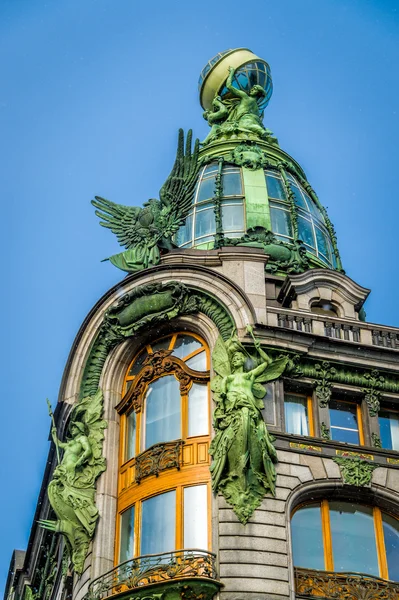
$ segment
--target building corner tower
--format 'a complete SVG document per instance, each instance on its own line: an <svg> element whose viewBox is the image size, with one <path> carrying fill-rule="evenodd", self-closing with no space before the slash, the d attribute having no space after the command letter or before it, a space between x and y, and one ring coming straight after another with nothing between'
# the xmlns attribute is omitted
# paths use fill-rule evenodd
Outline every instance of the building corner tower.
<svg viewBox="0 0 399 600"><path fill-rule="evenodd" d="M300 165L281 148L274 134L263 126L263 113L273 92L269 65L245 47L218 53L202 70L199 83L200 102L211 130L202 143L180 130L174 166L159 195L139 208L119 205L98 196L92 202L103 226L111 230L125 249L108 260L128 275L102 297L87 316L75 340L65 370L52 428L52 446L26 554L14 554L6 591L7 600L212 600L292 600L301 598L393 600L399 598L399 329L365 322L364 303L370 291L351 280L343 269L333 225Z"/></svg>

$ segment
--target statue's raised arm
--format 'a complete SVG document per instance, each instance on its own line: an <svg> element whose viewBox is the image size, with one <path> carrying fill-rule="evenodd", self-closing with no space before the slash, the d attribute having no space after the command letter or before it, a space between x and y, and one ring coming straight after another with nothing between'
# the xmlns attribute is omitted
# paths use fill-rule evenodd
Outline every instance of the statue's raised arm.
<svg viewBox="0 0 399 600"><path fill-rule="evenodd" d="M228 70L229 70L229 75L226 82L226 86L231 93L235 96L241 98L245 98L249 95L244 91L236 88L232 83L235 72L235 68L230 66Z"/></svg>

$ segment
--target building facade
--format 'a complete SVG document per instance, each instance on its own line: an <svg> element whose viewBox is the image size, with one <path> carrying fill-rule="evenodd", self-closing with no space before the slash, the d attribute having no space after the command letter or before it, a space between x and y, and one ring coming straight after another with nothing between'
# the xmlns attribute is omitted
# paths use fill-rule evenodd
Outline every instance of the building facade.
<svg viewBox="0 0 399 600"><path fill-rule="evenodd" d="M180 131L175 163L158 200L149 200L142 208L120 206L99 197L92 201L102 225L111 230L126 249L109 260L128 275L102 297L87 316L75 340L64 373L52 431L53 440L26 555L14 555L6 590L9 600L154 599L288 600L296 598L399 599L399 330L366 322L363 305L370 291L348 278L343 269L333 225L299 164L283 150L261 120L273 89L269 65L246 48L219 53L202 71L199 84L200 101L211 130L202 144Z"/></svg>

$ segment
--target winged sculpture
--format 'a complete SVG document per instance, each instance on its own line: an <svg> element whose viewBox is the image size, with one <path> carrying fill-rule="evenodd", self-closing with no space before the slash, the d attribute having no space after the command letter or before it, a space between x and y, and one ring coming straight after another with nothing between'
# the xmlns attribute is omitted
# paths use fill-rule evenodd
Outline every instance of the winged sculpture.
<svg viewBox="0 0 399 600"><path fill-rule="evenodd" d="M180 128L178 138L178 144L175 163L169 176L159 193L160 199L151 199L144 203L144 208L120 205L103 198L96 196L92 203L97 209L95 213L101 219L100 224L109 229L116 235L120 244L125 247L125 251L109 257L110 262L119 268L130 273L158 264L160 259L161 252L170 250L176 246L173 239L180 226L183 225L191 209L197 177L201 164L199 157L199 142L197 138L192 151L192 130L188 131L186 142L184 145L184 132Z"/></svg>
<svg viewBox="0 0 399 600"><path fill-rule="evenodd" d="M264 384L280 377L287 365L288 358L271 359L260 347L260 342L253 337L252 328L249 327L257 353L256 357L251 356L241 343L234 331L229 341L225 342L219 337L212 356L212 362L216 375L211 382L216 408L214 414L214 425L216 435L211 444L210 450L213 460L211 467L212 485L214 491L221 491L227 500L232 506L240 521L245 524L255 509L261 502L267 492L275 495L276 472L274 466L277 461L277 455L261 412L264 407L263 399L266 394Z"/></svg>
<svg viewBox="0 0 399 600"><path fill-rule="evenodd" d="M64 452L60 464L55 468L52 480L48 487L48 494L50 503L57 517L57 521L47 520L39 521L40 525L47 529L63 534L67 541L73 565L77 573L82 573L85 559L90 541L93 536L99 514L95 502L95 480L106 469L105 460L102 454L102 445L107 424L102 418L103 408L103 392L99 389L95 395L84 398L76 405L72 413L69 428L69 434L65 442L59 441L55 425L52 429L52 436L58 452L60 447Z"/></svg>

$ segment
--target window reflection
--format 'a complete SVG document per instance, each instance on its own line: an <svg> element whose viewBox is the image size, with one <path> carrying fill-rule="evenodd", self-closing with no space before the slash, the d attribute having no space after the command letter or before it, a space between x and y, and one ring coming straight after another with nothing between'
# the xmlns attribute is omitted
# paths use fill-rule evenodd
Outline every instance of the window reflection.
<svg viewBox="0 0 399 600"><path fill-rule="evenodd" d="M331 438L334 440L354 444L359 444L359 432L357 412L357 408L356 404L337 400L331 400L329 404Z"/></svg>
<svg viewBox="0 0 399 600"><path fill-rule="evenodd" d="M173 375L169 375L161 378L149 385L146 396L144 405L145 423L145 433L143 450L157 443L170 441L181 438L180 395L180 385Z"/></svg>
<svg viewBox="0 0 399 600"><path fill-rule="evenodd" d="M380 436L382 448L386 449L390 449L399 451L399 412L395 412L391 411L381 410L378 417L380 429Z"/></svg>
<svg viewBox="0 0 399 600"><path fill-rule="evenodd" d="M202 548L206 549L208 545L207 514L207 485L184 487L184 548Z"/></svg>
<svg viewBox="0 0 399 600"><path fill-rule="evenodd" d="M133 557L134 549L134 522L135 510L134 506L124 511L121 516L121 538L120 547L119 562L123 562Z"/></svg>
<svg viewBox="0 0 399 600"><path fill-rule="evenodd" d="M175 534L176 496L176 491L171 491L166 493L160 494L142 502L141 546L140 555L160 553L169 551L175 548Z"/></svg>
<svg viewBox="0 0 399 600"><path fill-rule="evenodd" d="M193 384L189 392L188 405L188 437L195 436L204 435L208 434L209 429L208 420L208 390L207 385L194 383Z"/></svg>

